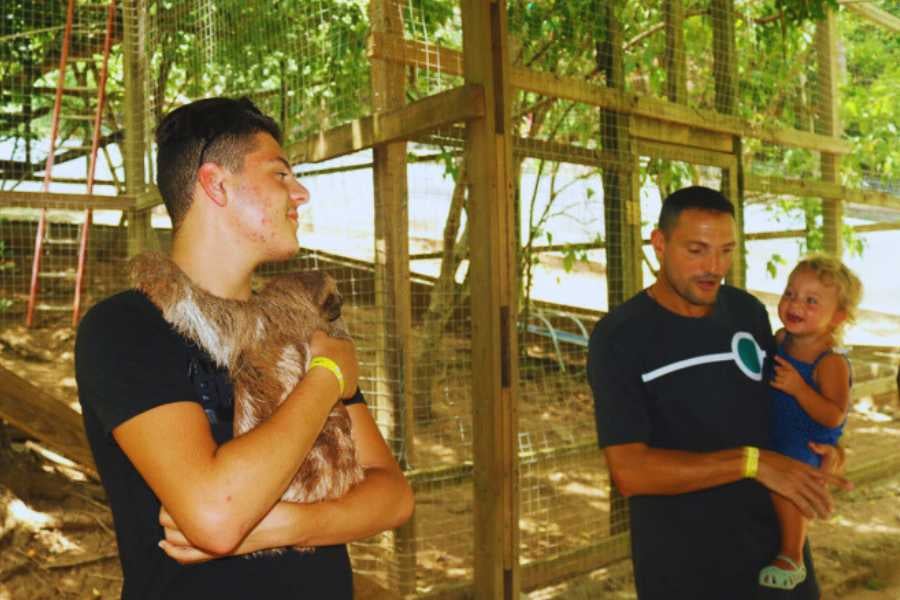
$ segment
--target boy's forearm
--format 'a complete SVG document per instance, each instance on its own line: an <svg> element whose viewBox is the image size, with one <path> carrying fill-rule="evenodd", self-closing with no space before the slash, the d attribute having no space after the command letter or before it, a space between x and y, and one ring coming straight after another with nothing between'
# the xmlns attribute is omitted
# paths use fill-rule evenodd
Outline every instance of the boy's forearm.
<svg viewBox="0 0 900 600"><path fill-rule="evenodd" d="M338 388L330 373L320 371L309 374L271 417L254 429L218 447L211 462L205 482L198 482L199 493L203 495L201 510L216 511L218 516L210 520L209 526L220 529L221 535L217 536L225 547L237 544L271 508L279 499L293 478L315 441L324 424L332 404L322 398L334 397L337 401Z"/></svg>
<svg viewBox="0 0 900 600"><path fill-rule="evenodd" d="M279 502L242 542L236 553L241 554L269 548L289 546L320 546L346 543L366 538L385 530L395 528L406 522L411 514L413 505L412 492L403 475L398 471L378 468L367 470L365 480L347 494L339 499L311 504Z"/></svg>

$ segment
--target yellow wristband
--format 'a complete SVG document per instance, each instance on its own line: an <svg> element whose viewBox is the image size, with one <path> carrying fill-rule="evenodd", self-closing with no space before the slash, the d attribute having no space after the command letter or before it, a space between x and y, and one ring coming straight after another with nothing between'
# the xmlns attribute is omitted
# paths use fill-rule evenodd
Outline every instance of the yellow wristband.
<svg viewBox="0 0 900 600"><path fill-rule="evenodd" d="M758 472L759 456L759 450L757 447L747 446L744 449L745 460L744 469L744 478L755 478Z"/></svg>
<svg viewBox="0 0 900 600"><path fill-rule="evenodd" d="M340 396L343 396L344 392L344 380L342 372L339 366L332 360L323 356L315 356L310 362L309 368L310 370L316 367L322 367L333 373L337 380L339 385Z"/></svg>

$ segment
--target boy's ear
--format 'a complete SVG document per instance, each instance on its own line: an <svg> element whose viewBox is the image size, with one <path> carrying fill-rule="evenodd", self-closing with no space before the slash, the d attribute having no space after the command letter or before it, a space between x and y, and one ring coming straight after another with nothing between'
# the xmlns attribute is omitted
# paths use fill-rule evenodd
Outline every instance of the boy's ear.
<svg viewBox="0 0 900 600"><path fill-rule="evenodd" d="M847 311L843 309L837 309L831 321L831 325L834 327L841 325L847 318Z"/></svg>
<svg viewBox="0 0 900 600"><path fill-rule="evenodd" d="M203 190L206 196L216 204L221 207L226 205L227 201L227 197L224 184L226 173L225 169L214 163L210 162L206 162L198 169L197 178L197 183Z"/></svg>

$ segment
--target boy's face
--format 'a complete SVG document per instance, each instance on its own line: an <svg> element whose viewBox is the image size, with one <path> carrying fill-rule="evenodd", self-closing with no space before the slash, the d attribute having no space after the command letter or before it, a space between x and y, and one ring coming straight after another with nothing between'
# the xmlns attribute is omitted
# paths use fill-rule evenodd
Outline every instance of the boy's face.
<svg viewBox="0 0 900 600"><path fill-rule="evenodd" d="M660 278L664 278L667 285L689 305L700 307L710 306L715 303L722 280L730 268L736 243L735 224L734 218L730 214L694 209L684 209L667 235L658 229L653 232L652 242L660 263Z"/></svg>
<svg viewBox="0 0 900 600"><path fill-rule="evenodd" d="M846 314L839 306L838 290L836 286L824 284L812 270L801 269L794 272L790 277L785 290L779 302L778 309L779 317L787 332L795 336L812 335L817 336L830 334L845 318Z"/></svg>
<svg viewBox="0 0 900 600"><path fill-rule="evenodd" d="M254 150L245 155L242 170L227 175L225 184L228 194L227 218L231 229L237 233L253 247L261 252L263 261L288 259L297 253L298 247L296 234L298 225L298 207L309 200L308 190L295 178L282 148L268 133L256 133Z"/></svg>

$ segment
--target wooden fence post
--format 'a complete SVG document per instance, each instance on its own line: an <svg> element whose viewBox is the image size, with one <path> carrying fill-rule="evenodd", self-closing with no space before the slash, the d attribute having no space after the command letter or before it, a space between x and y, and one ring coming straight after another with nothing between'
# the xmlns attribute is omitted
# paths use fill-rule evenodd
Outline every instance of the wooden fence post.
<svg viewBox="0 0 900 600"><path fill-rule="evenodd" d="M474 481L474 597L481 599L518 599L521 584L518 547L519 483L517 443L517 421L518 351L516 330L517 312L517 272L515 235L518 219L514 212L510 103L507 9L505 0L462 0L462 11L465 82L484 86L485 116L467 123L465 147L467 165L471 250L470 279L478 285L471 297L472 325L472 378Z"/></svg>
<svg viewBox="0 0 900 600"><path fill-rule="evenodd" d="M839 116L839 66L837 52L838 33L837 28L837 18L833 10L828 10L825 18L817 23L816 32L819 95L817 133L837 137L841 136L841 126ZM843 250L842 246L843 202L841 198L822 198L824 245L826 251L841 258ZM821 152L820 157L821 174L822 180L831 183L839 183L840 155Z"/></svg>
<svg viewBox="0 0 900 600"><path fill-rule="evenodd" d="M414 463L411 325L411 297L408 234L408 204L406 142L401 141L373 146L373 165L375 213L375 272L376 302L381 308L381 323L376 344L376 391L374 405L378 422L387 429L386 436L403 469ZM402 107L405 103L405 87L404 66L373 58L371 64L373 111L377 113ZM395 581L403 595L415 593L416 562L415 515L408 522L392 533L393 553L391 580ZM402 6L395 0L371 0L369 9L372 32L403 36Z"/></svg>

